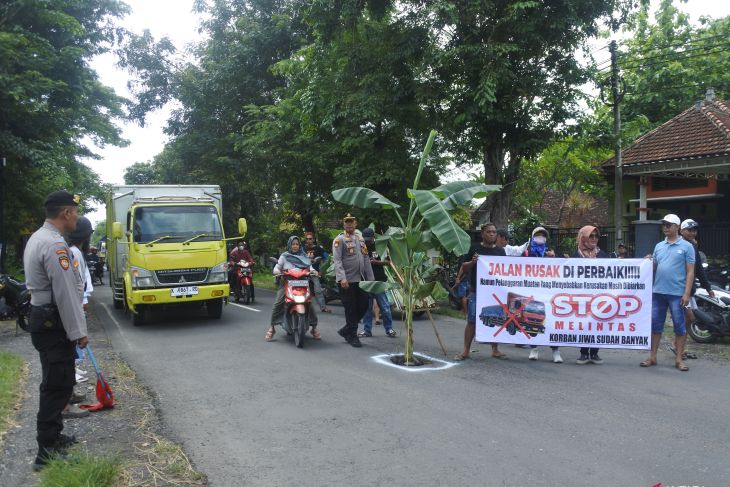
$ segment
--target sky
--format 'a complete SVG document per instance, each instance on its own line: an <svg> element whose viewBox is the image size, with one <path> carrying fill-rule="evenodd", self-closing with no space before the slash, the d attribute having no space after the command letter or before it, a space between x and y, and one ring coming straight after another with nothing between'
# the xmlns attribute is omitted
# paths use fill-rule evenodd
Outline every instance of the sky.
<svg viewBox="0 0 730 487"><path fill-rule="evenodd" d="M85 163L100 175L103 182L115 184L122 184L124 169L137 162L147 162L160 152L168 139L164 132L165 125L173 106L169 104L163 108L149 114L144 128L132 123L118 124L122 127L123 137L131 143L125 148L110 147L98 148L93 150L102 157L98 160L86 160ZM184 50L192 43L198 42L203 38L198 31L199 17L192 12L193 0L124 0L133 10L121 23L126 28L140 34L147 28L156 39L166 36L171 39L179 51ZM124 70L116 69L114 55L108 54L93 59L91 67L96 70L102 83L113 88L120 95L130 97L126 84L129 76ZM688 13L692 21L697 21L700 16L707 15L718 18L730 15L730 2L715 0L690 0L679 8ZM103 207L88 215L94 223L104 218ZM597 39L597 46L604 46L607 41ZM653 9L659 0L652 0ZM600 54L608 55L607 49ZM597 60L601 62L601 57L597 54Z"/></svg>

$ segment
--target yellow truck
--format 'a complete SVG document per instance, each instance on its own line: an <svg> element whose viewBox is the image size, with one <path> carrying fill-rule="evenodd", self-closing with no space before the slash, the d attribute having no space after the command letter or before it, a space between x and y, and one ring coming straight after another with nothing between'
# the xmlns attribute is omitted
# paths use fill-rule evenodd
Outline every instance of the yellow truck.
<svg viewBox="0 0 730 487"><path fill-rule="evenodd" d="M238 220L239 236L226 239L221 222L221 189L215 185L120 185L112 188L107 201L107 262L113 294L114 307L118 309L127 308L132 312L134 326L140 326L147 320L151 308L190 303L204 304L210 318L220 318L224 304L229 296L226 241L242 237L246 232L246 221L242 218Z"/></svg>

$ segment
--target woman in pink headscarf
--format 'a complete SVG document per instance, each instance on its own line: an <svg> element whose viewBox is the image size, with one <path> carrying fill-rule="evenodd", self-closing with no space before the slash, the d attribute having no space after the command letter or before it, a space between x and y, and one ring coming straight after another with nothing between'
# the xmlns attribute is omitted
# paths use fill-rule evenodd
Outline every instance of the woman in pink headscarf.
<svg viewBox="0 0 730 487"><path fill-rule="evenodd" d="M598 243L600 236L600 232L598 228L594 226L588 225L581 228L578 233L577 239L577 251L570 257L579 258L610 258L609 254L599 248ZM584 365L589 363L598 364L604 363L598 354L598 348L590 348L584 347L580 349L580 356L576 361L577 364Z"/></svg>

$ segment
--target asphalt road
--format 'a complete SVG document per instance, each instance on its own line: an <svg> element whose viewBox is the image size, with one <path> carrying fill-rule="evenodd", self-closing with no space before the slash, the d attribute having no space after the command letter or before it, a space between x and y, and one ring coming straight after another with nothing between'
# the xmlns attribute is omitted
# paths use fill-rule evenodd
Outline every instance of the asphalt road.
<svg viewBox="0 0 730 487"><path fill-rule="evenodd" d="M402 351L402 340L387 338L379 325L361 349L350 348L335 332L344 323L342 306L333 306L334 314L319 317L323 341L308 340L300 351L280 330L274 343L263 341L274 294L257 289L257 302L247 308L228 304L221 320L208 320L203 310L182 309L155 315L152 323L135 329L128 316L112 307L109 287L96 287L92 300L116 348L134 368L144 383L156 392L168 433L181 442L195 464L214 486L331 486L339 485L440 486L462 485L507 486L579 486L730 485L727 423L730 394L727 363L692 359L688 374L675 370L670 352L661 352L659 366L643 370L637 365L646 353L633 351L603 351L604 365L574 366L577 349L563 348L564 364L552 364L548 348L543 349L539 362L527 361L528 350L504 346L510 361L490 359L488 345L475 344L474 359L445 370L413 373L377 363L372 356ZM464 322L439 317L437 324L451 357L460 349ZM429 320L419 320L415 328L416 350L442 358Z"/></svg>

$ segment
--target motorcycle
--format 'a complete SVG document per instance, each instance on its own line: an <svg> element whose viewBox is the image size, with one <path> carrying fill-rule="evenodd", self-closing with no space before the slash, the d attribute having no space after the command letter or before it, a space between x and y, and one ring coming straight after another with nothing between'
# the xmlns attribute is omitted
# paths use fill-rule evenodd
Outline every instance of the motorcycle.
<svg viewBox="0 0 730 487"><path fill-rule="evenodd" d="M698 343L712 343L725 336L730 336L730 293L718 287L713 287L715 298L710 297L706 290L702 288L697 289L695 296L694 295L698 307L692 311L696 319L688 326L687 332L692 339Z"/></svg>
<svg viewBox="0 0 730 487"><path fill-rule="evenodd" d="M4 298L6 305L9 309L9 316L16 316L16 335L18 327L27 332L28 330L27 318L30 311L30 294L25 283L20 282L8 275L2 274L0 277L0 298Z"/></svg>
<svg viewBox="0 0 730 487"><path fill-rule="evenodd" d="M282 325L288 335L293 335L295 345L299 348L303 347L305 335L309 327L309 311L313 297L310 285L310 269L289 269L276 276L277 285L283 280L285 303L285 319Z"/></svg>
<svg viewBox="0 0 730 487"><path fill-rule="evenodd" d="M100 263L101 262L95 261L88 261L87 264L90 276L91 276L93 286L98 286L103 285L101 276L103 275L103 268Z"/></svg>
<svg viewBox="0 0 730 487"><path fill-rule="evenodd" d="M252 283L252 264L244 260L241 260L235 264L236 272L235 270L236 285L234 291L236 299L236 302L243 300L245 304L249 304L251 301L251 296L250 287Z"/></svg>

